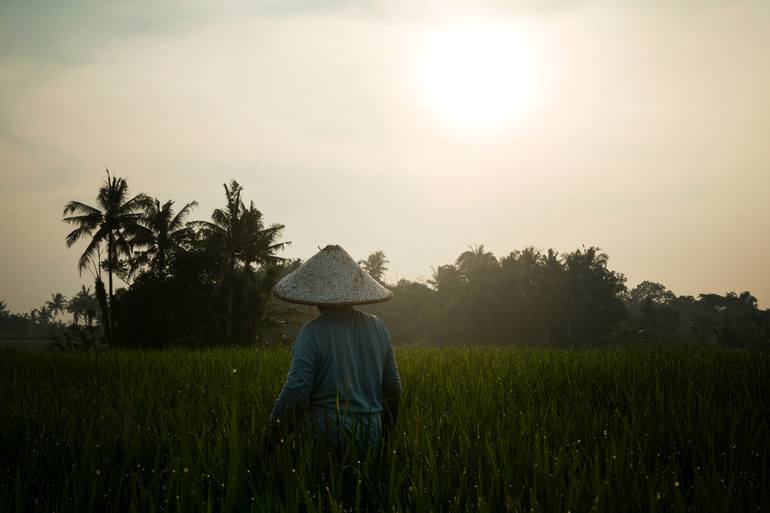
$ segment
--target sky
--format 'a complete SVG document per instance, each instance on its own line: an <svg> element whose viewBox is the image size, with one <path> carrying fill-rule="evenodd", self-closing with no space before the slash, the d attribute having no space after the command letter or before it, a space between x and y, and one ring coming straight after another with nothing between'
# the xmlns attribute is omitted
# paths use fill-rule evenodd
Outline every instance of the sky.
<svg viewBox="0 0 770 513"><path fill-rule="evenodd" d="M66 249L62 208L69 199L92 203L107 169L127 179L131 190L182 203L198 200L193 219L206 219L224 200L222 184L235 177L269 223L285 224L284 239L292 242L282 256L306 259L326 244L339 243L356 259L382 249L390 261L386 280L426 280L436 266L453 262L469 245L482 244L499 257L526 246L563 251L594 245L609 255L609 267L625 274L631 287L643 280L659 281L678 294L751 290L763 308L770 306L770 33L770 3L757 1L603 2L379 2L321 1L220 2L170 1L119 3L80 1L7 1L0 3L0 281L0 296L13 312L29 311L59 291L69 297L92 278L76 271L81 247Z"/></svg>

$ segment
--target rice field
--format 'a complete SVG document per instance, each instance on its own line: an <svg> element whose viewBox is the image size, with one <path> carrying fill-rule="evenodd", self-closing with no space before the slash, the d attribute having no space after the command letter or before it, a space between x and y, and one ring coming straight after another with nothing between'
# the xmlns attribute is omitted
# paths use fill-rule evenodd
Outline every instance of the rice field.
<svg viewBox="0 0 770 513"><path fill-rule="evenodd" d="M708 348L655 348L582 350L475 348L456 349L406 348L396 350L404 391L397 434L375 451L339 457L296 433L274 440L267 438L266 419L285 377L291 353L286 350L236 350L137 352L121 351L78 353L0 351L0 511L110 512L125 511L420 511L556 512L763 511L770 509L770 353Z"/></svg>

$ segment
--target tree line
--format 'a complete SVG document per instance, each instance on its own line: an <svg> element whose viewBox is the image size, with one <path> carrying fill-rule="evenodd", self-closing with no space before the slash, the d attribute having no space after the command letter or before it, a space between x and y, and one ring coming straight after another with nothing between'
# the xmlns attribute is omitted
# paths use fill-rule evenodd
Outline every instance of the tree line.
<svg viewBox="0 0 770 513"><path fill-rule="evenodd" d="M652 343L705 343L737 347L770 346L770 310L758 310L757 300L750 292L719 294L704 293L697 296L677 296L660 283L645 281L629 290L624 275L608 268L609 256L596 247L580 248L564 254L550 248L544 252L528 247L498 258L479 244L460 254L454 263L438 266L426 284L402 279L390 288L395 292L392 301L365 308L385 319L393 339L403 342L454 345L486 343L505 345L534 345L568 347L583 347L604 344ZM376 269L382 260L375 259Z"/></svg>
<svg viewBox="0 0 770 513"><path fill-rule="evenodd" d="M283 224L265 225L262 214L252 202L246 203L243 188L235 179L224 185L224 205L214 210L207 220L188 220L198 203L191 201L177 209L173 200L162 201L143 193L130 196L127 181L108 173L92 204L72 200L64 206L63 221L73 227L64 240L69 248L81 241L87 243L77 262L77 270L90 273L94 287L84 286L68 300L60 293L27 314L11 314L0 300L0 334L48 328L68 346L104 342L107 346L144 347L238 345L289 343L301 323L315 315L311 309L275 300L270 291L278 280L301 263L277 255L290 242L281 240ZM758 310L756 299L749 292L678 297L660 283L646 281L629 290L624 275L608 268L609 256L594 246L565 253L528 247L498 258L479 244L461 253L454 262L436 267L427 283L402 280L392 285L382 281L389 262L383 250L375 251L358 264L395 293L391 301L361 308L383 317L396 343L532 345L578 347L598 344L692 342L742 346L768 345L770 338L770 310ZM69 327L56 319L66 311L73 315ZM114 276L128 285L116 289Z"/></svg>

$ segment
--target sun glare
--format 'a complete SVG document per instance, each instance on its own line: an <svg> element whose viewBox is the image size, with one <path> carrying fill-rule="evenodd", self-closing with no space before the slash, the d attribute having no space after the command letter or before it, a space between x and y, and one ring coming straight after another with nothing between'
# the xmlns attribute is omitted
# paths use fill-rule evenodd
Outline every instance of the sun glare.
<svg viewBox="0 0 770 513"><path fill-rule="evenodd" d="M436 111L456 128L465 132L483 132L499 129L513 122L533 103L536 88L532 46L526 32L511 25L486 21L476 21L434 30L426 33L417 55L417 76L422 93L427 101Z"/></svg>

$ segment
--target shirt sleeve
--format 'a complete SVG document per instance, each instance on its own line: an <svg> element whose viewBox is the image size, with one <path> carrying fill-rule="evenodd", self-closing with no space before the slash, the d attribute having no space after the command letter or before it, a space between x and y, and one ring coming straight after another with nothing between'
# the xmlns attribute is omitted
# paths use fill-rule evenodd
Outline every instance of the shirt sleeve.
<svg viewBox="0 0 770 513"><path fill-rule="evenodd" d="M311 331L303 327L296 339L292 351L292 356L287 378L271 412L269 419L269 424L275 424L279 422L281 417L286 411L296 407L305 408L309 406L310 395L314 384L317 367L317 359L315 353L315 343Z"/></svg>
<svg viewBox="0 0 770 513"><path fill-rule="evenodd" d="M399 373L395 358L392 342L384 323L380 320L379 324L385 340L386 351L384 363L382 382L382 391L383 395L389 395L395 393L400 395L401 389L401 385Z"/></svg>

